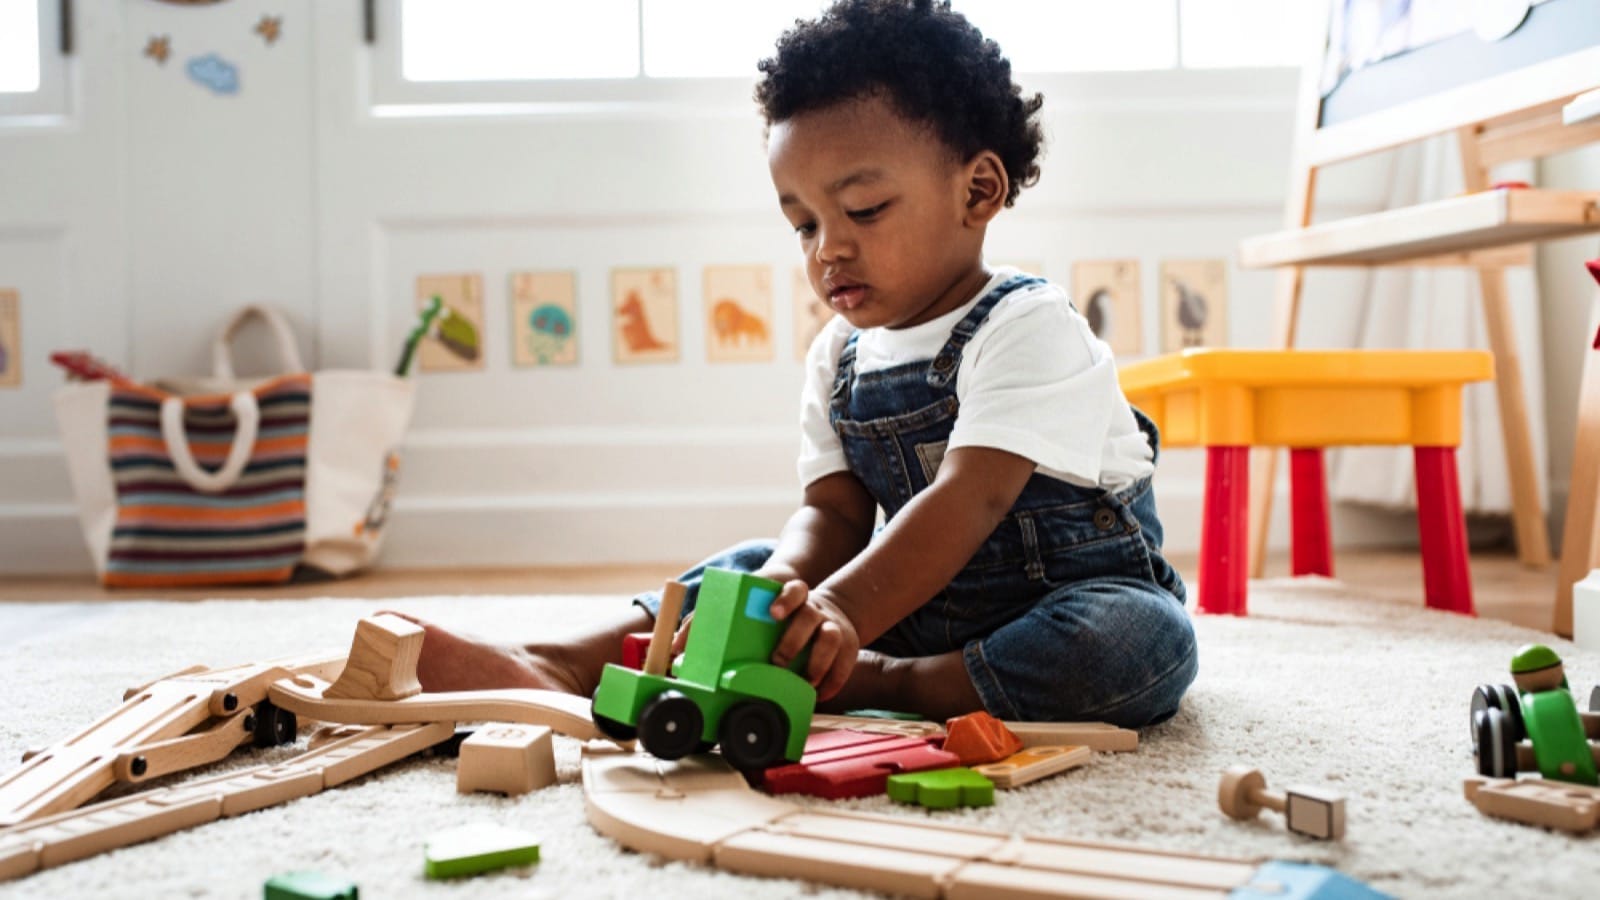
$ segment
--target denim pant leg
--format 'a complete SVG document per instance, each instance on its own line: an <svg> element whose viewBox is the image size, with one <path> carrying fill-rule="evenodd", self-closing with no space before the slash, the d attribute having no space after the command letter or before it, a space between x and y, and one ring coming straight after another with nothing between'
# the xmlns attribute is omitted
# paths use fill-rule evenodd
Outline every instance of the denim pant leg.
<svg viewBox="0 0 1600 900"><path fill-rule="evenodd" d="M983 638L967 643L963 652L967 670L987 710L998 718L1026 721L1104 721L1123 727L1141 727L1170 718L1199 670L1193 626L1183 606L1169 593L1146 581L1109 577L1064 585L1019 617Z"/></svg>
<svg viewBox="0 0 1600 900"><path fill-rule="evenodd" d="M726 549L708 558L679 576L676 580L686 585L687 589L682 615L693 610L704 571L708 566L749 573L754 572L766 563L775 550L777 541L770 539L752 539ZM634 597L632 603L646 611L653 619L657 616L661 601L660 589L642 593Z"/></svg>

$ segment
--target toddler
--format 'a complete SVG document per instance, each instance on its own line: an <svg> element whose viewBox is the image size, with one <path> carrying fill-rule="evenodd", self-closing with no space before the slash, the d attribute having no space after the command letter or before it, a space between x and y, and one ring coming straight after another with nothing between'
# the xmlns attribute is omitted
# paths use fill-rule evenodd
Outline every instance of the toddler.
<svg viewBox="0 0 1600 900"><path fill-rule="evenodd" d="M775 541L749 541L714 556L679 579L688 585L686 627L704 565L754 572L785 583L771 611L790 623L772 661L783 666L810 645L806 676L817 687L821 709L888 708L942 718L982 709L1011 720L1098 720L1134 728L1170 718L1197 672L1197 652L1181 579L1160 553L1162 531L1151 486L1158 445L1156 430L1120 393L1112 355L1056 284L984 261L985 228L1039 176L1041 98L1023 96L1000 49L946 4L929 0L842 0L816 20L796 24L763 63L756 96L766 120L769 167L782 213L795 230L811 286L838 314L811 345L806 364L799 471L805 498ZM660 595L647 592L616 622L569 638L517 649L477 643L428 625L419 674L428 690L535 685L591 694L605 662L619 660L622 635L650 629Z"/></svg>

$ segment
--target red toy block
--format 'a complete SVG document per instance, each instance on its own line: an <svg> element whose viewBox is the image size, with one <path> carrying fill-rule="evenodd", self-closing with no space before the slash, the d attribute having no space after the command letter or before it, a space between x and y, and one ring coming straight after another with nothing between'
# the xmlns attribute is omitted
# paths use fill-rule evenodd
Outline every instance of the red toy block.
<svg viewBox="0 0 1600 900"><path fill-rule="evenodd" d="M960 760L962 766L972 766L995 762L1013 755L1023 748L1023 742L999 720L986 712L980 711L946 720L947 735L942 748L947 752L954 753Z"/></svg>
<svg viewBox="0 0 1600 900"><path fill-rule="evenodd" d="M844 730L816 732L808 738L805 752L800 762L767 769L763 776L763 785L770 794L799 793L831 799L872 796L886 792L887 777L894 774L955 767L961 764L954 754L938 749L927 739Z"/></svg>
<svg viewBox="0 0 1600 900"><path fill-rule="evenodd" d="M652 632L639 632L625 635L622 644L622 656L621 663L624 667L636 670L642 670L652 638Z"/></svg>

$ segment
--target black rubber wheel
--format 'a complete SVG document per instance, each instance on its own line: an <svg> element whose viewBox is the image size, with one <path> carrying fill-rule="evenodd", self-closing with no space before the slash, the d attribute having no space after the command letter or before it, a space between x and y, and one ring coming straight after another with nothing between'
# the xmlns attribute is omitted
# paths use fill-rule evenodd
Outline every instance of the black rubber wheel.
<svg viewBox="0 0 1600 900"><path fill-rule="evenodd" d="M718 733L724 759L737 769L745 770L765 769L783 758L789 735L788 723L781 710L771 701L752 699L738 702L725 714L720 724Z"/></svg>
<svg viewBox="0 0 1600 900"><path fill-rule="evenodd" d="M1513 740L1519 741L1527 737L1522 715L1520 698L1514 686L1502 684L1495 685L1489 684L1479 686L1474 690L1469 717L1469 723L1472 727L1473 740L1477 740L1477 715L1480 711L1491 708L1498 709L1505 713L1508 718L1507 724L1511 731Z"/></svg>
<svg viewBox="0 0 1600 900"><path fill-rule="evenodd" d="M701 711L693 701L679 692L669 690L661 693L646 704L640 712L638 727L639 737L645 749L659 759L676 760L697 751L700 745L704 721Z"/></svg>
<svg viewBox="0 0 1600 900"><path fill-rule="evenodd" d="M638 733L636 728L602 715L594 710L593 700L591 702L591 717L599 731L607 737L617 741L630 741L635 739Z"/></svg>
<svg viewBox="0 0 1600 900"><path fill-rule="evenodd" d="M1474 716L1474 725L1478 773L1489 777L1504 778L1515 778L1517 774L1517 740L1511 736L1509 718L1503 710L1491 707L1478 711Z"/></svg>
<svg viewBox="0 0 1600 900"><path fill-rule="evenodd" d="M297 720L294 713L276 706L269 701L263 701L255 707L254 747L266 748L295 742L297 731Z"/></svg>

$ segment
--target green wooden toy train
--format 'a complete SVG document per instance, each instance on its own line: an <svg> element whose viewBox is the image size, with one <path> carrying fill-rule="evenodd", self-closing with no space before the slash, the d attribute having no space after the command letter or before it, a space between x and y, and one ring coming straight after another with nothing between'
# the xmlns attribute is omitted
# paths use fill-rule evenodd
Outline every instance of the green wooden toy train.
<svg viewBox="0 0 1600 900"><path fill-rule="evenodd" d="M1593 711L1600 689L1590 699L1591 711L1580 711L1567 683L1561 658L1545 645L1531 644L1520 648L1512 659L1511 671L1515 685L1482 685L1474 691L1471 708L1471 721L1479 774L1492 777L1515 778L1518 772L1536 770L1545 778L1593 786L1600 785L1597 768L1600 750L1590 739L1600 736L1600 715Z"/></svg>
<svg viewBox="0 0 1600 900"><path fill-rule="evenodd" d="M649 753L669 761L720 745L723 757L738 769L762 769L783 760L798 761L804 749L815 704L815 690L797 673L808 656L803 653L785 669L769 662L786 624L772 618L769 608L783 586L778 582L739 572L708 567L703 576L690 633L683 654L671 664L670 675L655 675L614 664L606 665L591 705L594 722L605 735L622 741L637 738Z"/></svg>

